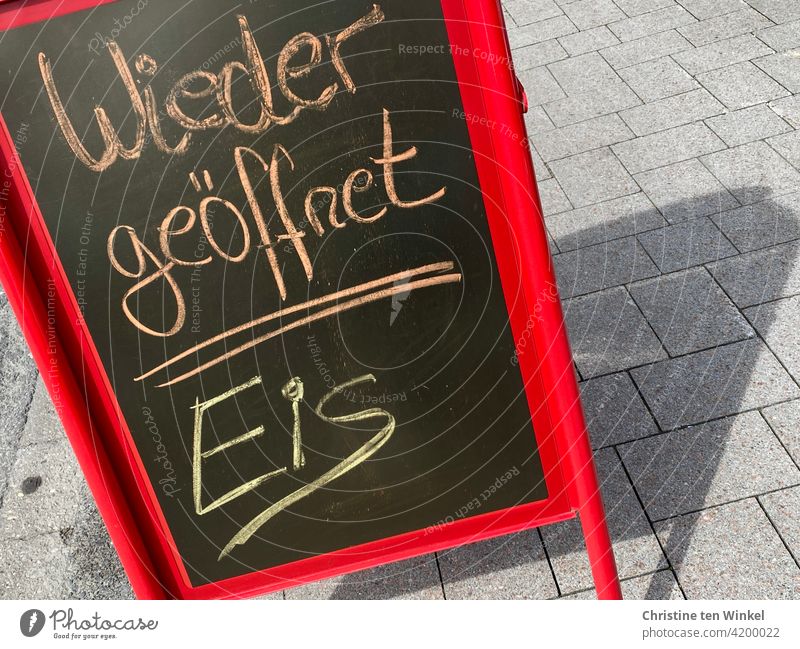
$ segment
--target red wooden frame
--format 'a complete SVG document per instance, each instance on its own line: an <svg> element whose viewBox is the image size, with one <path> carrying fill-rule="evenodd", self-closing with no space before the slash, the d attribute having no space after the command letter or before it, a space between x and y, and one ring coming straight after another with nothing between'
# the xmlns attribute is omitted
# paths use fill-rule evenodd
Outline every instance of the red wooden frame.
<svg viewBox="0 0 800 649"><path fill-rule="evenodd" d="M549 496L546 500L459 520L433 530L411 532L198 587L191 586L129 431L41 215L7 129L0 115L0 159L11 188L5 219L0 219L0 277L16 314L137 596L141 598L226 598L250 596L574 517L579 513L599 598L618 599L621 593L559 301L550 299L555 281L522 114L524 95L513 72L500 4L497 0L441 0L465 113L486 120L468 120L470 137L515 341L529 336L533 344L519 358ZM37 0L0 3L0 31L114 0ZM48 339L48 324L56 315L56 343Z"/></svg>

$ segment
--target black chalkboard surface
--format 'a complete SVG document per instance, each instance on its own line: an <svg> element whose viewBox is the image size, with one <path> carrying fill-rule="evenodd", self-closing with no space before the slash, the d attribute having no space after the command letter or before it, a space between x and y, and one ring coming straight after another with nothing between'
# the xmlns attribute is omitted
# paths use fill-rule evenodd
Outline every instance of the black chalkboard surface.
<svg viewBox="0 0 800 649"><path fill-rule="evenodd" d="M546 490L489 230L441 6L428 0L281 0L253 0L236 4L209 0L124 0L0 33L0 108L17 148L55 247L191 584L206 584L391 536L546 498Z"/></svg>

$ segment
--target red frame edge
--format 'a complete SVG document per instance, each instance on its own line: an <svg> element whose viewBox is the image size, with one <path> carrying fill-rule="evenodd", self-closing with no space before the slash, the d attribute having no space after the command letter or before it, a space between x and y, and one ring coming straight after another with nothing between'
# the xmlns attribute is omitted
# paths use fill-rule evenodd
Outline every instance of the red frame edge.
<svg viewBox="0 0 800 649"><path fill-rule="evenodd" d="M48 342L48 311L38 287L42 278L48 286L57 284L44 264L38 263L38 273L31 267L27 244L24 249L19 242L23 240L20 223L15 224L14 216L37 214L35 206L25 205L26 181L4 121L0 115L0 157L4 178L11 183L5 218L0 219L0 280L46 386L50 394L84 475L137 597L151 599L164 598L166 594L160 582L121 485L91 417L85 395L80 389L73 368L69 363L59 332Z"/></svg>
<svg viewBox="0 0 800 649"><path fill-rule="evenodd" d="M472 542L573 517L579 510L599 597L619 597L619 585L559 302L535 299L555 285L530 156L520 145L515 151L492 130L469 124L479 175L515 339L519 341L530 324L530 303L541 307L544 323L533 328L534 353L540 361L537 366L528 354L519 357L530 405L547 400L547 407L531 408L549 495L549 499L458 521L432 532L420 530L199 587L191 587L155 500L151 485L130 469L141 462L107 381L93 346L58 258L50 259L50 269L44 262L53 247L23 171L17 163L11 138L1 117L0 144L7 168L13 169L13 189L9 211L27 219L29 232L0 231L0 276L52 396L55 388L48 373L53 355L47 348L45 306L37 286L54 282L71 331L59 330L57 362L69 385L60 416L136 594L139 598L180 598L249 596L424 554L463 543ZM465 111L489 115L525 134L513 72L509 65L500 65L454 56ZM488 51L510 57L499 3L441 0L451 43L474 43ZM34 3L46 17L79 9L74 4L64 11L62 0L40 0ZM98 435L88 410L103 410L99 430L111 429L116 441L107 452L108 435ZM511 231L506 225L508 204L538 216L534 219L516 218ZM18 241L32 239L42 257L23 255ZM76 376L87 378L91 394L81 393ZM521 281L524 295L509 295L508 286L516 287ZM110 0L83 0L80 9ZM522 259L535 260L536 270L520 265ZM124 493L142 494L142 502L131 501ZM495 94L489 105L482 100L487 89ZM521 277L515 271L513 259L524 271ZM158 551L152 557L147 548L154 544ZM57 6L46 14L43 5ZM481 79L492 79L492 84L480 84ZM0 6L0 26L5 8ZM573 478L566 484L564 474Z"/></svg>
<svg viewBox="0 0 800 649"><path fill-rule="evenodd" d="M491 55L470 57L478 71L469 85L462 85L462 93L478 93L488 89L492 94L492 101L484 105L482 114L492 123L508 126L509 130L498 133L497 128L491 129L490 143L479 152L486 158L475 157L478 168L487 167L485 175L489 175L493 166L498 176L498 191L506 190L507 202L533 218L518 218L515 223L514 248L507 251L533 263L536 270L527 267L522 277L526 299L541 308L542 321L534 328L533 341L540 365L537 369L548 396L548 403L555 418L553 432L566 472L571 478L566 485L570 499L579 514L598 599L623 599L587 428L582 407L560 301L538 300L539 296L556 283L532 161L529 151L506 133L526 134L522 107L527 105L527 99L515 74L500 1L472 2L468 0L441 0L453 34L466 26L472 36L475 48ZM456 59L457 68L469 69L463 57L461 63ZM521 367L529 360L522 356L520 360ZM473 136L473 144L481 139Z"/></svg>
<svg viewBox="0 0 800 649"><path fill-rule="evenodd" d="M0 0L0 31L17 27L85 9L112 2L117 0Z"/></svg>

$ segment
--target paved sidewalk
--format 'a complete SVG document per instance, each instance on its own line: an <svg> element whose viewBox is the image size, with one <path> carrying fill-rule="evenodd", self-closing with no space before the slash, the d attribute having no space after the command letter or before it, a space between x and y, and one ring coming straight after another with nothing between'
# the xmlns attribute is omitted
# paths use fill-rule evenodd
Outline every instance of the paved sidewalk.
<svg viewBox="0 0 800 649"><path fill-rule="evenodd" d="M505 5L515 61L531 102L527 120L562 294L626 597L642 598L800 598L800 158L800 0L506 0ZM7 304L0 305L0 597L129 597L130 591ZM350 598L586 598L594 594L577 523L571 522L296 589L276 596Z"/></svg>

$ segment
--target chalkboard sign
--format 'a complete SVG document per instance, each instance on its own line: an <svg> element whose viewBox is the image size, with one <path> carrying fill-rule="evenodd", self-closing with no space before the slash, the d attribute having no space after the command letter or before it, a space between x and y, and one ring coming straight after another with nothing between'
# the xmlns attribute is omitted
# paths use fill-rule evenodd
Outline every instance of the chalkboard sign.
<svg viewBox="0 0 800 649"><path fill-rule="evenodd" d="M555 444L532 418L534 378L519 362L527 330L512 331L510 310L536 311L502 267L520 260L498 260L497 227L488 218L486 181L478 176L473 128L493 128L464 108L458 58L442 4L428 0L251 0L237 5L209 0L118 0L27 24L10 24L0 35L2 117L25 172L66 294L57 292L85 336L81 363L99 373L118 417L118 430L133 477L122 485L137 485L179 577L173 583L161 574L172 593L202 593L204 587L260 574L264 590L323 573L319 557L346 556L340 570L364 566L357 550L394 538L409 546L391 558L536 523L502 515L551 502L550 518L572 515L562 495L560 469L541 444ZM484 522L470 531L447 532L470 520ZM536 299L549 305L558 301L554 288Z"/></svg>

